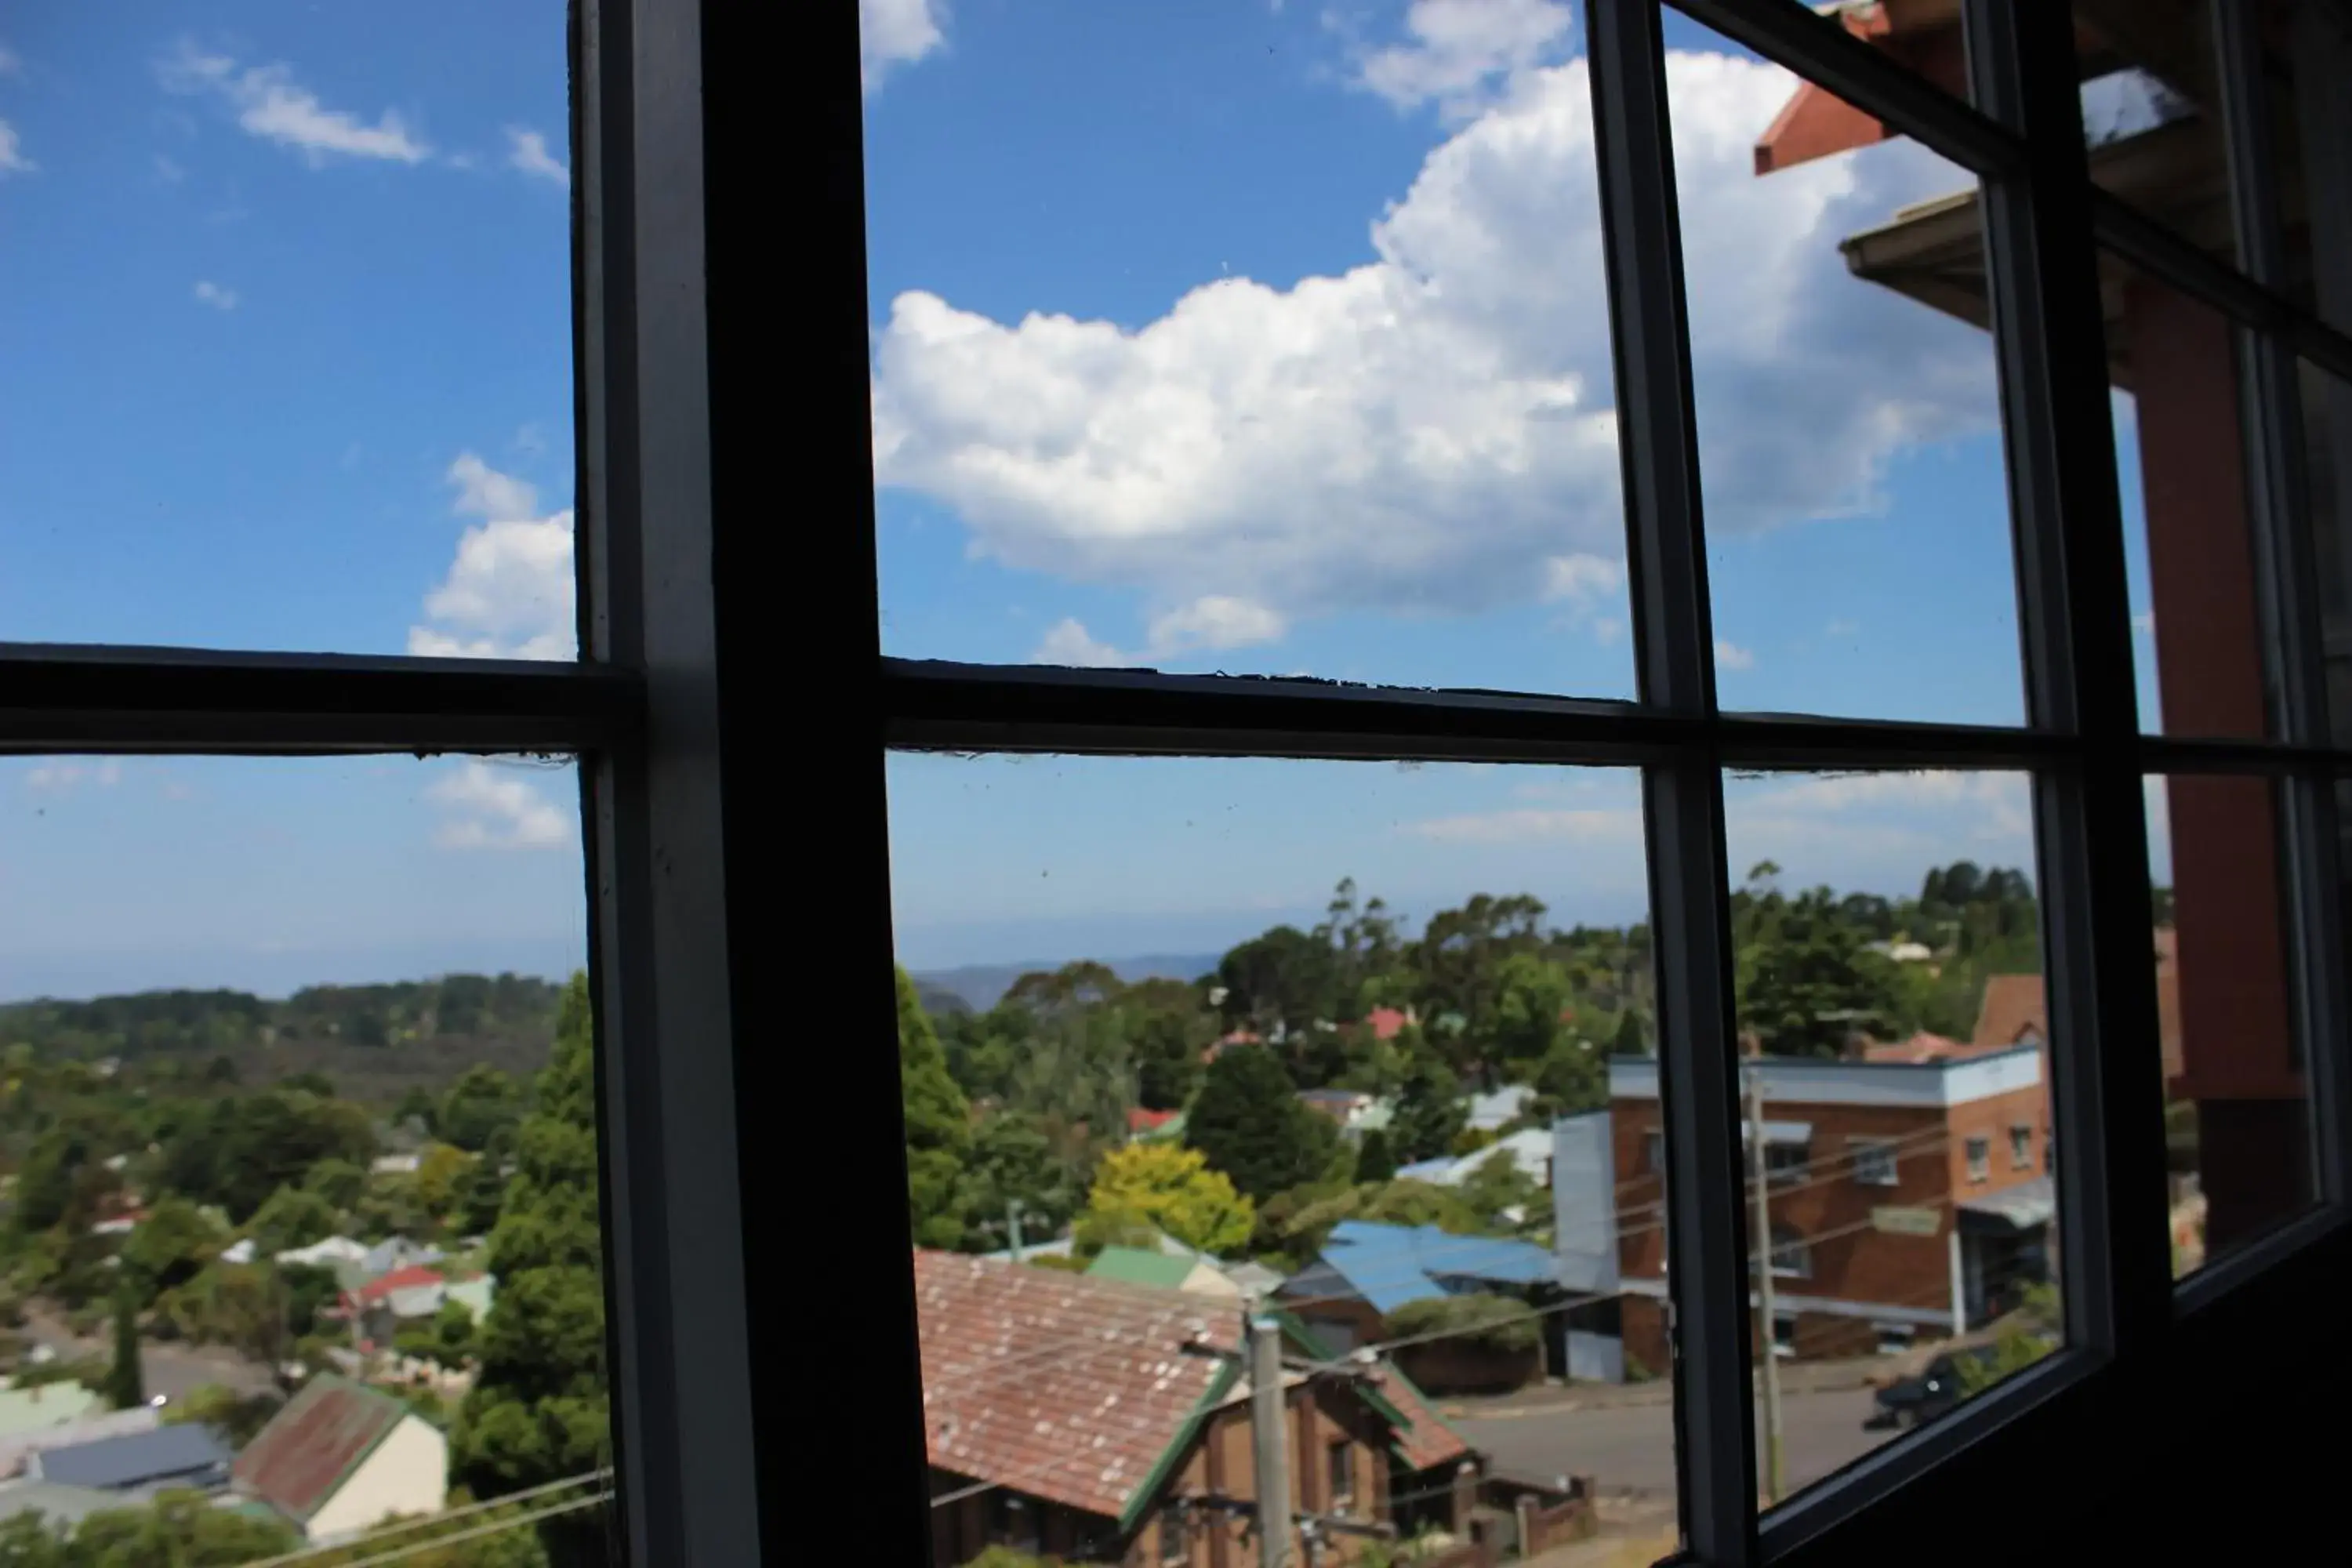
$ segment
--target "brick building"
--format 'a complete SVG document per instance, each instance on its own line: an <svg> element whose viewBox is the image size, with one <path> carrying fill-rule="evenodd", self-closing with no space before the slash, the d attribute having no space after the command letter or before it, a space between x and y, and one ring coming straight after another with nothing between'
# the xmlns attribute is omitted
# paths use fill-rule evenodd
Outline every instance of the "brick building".
<svg viewBox="0 0 2352 1568"><path fill-rule="evenodd" d="M1242 1311L1190 1293L967 1256L918 1250L914 1257L930 1479L932 1564L950 1568L999 1543L1072 1563L1116 1563L1130 1568L1255 1568L1259 1553L1244 1529L1254 1485L1249 1381L1230 1353L1241 1346ZM1301 1511L1395 1522L1405 1534L1425 1522L1453 1531L1467 1524L1478 1479L1477 1457L1395 1369L1378 1364L1364 1382L1294 1379L1286 1393L1292 1502ZM1285 1320L1294 1356L1318 1358L1328 1352L1296 1320ZM1322 1550L1325 1563L1350 1562L1364 1542L1337 1535Z"/></svg>
<svg viewBox="0 0 2352 1568"><path fill-rule="evenodd" d="M1915 1060L1751 1058L1747 1068L1761 1078L1777 1320L1771 1331L1781 1353L1804 1357L1862 1354L1965 1331L2013 1307L2022 1288L2050 1278L2054 1193L2045 1066L2040 1041L1990 1048L1963 1047ZM1622 1340L1627 1359L1659 1373L1668 1366L1663 1151L1656 1061L1644 1058L1612 1058L1608 1124L1613 1167Z"/></svg>

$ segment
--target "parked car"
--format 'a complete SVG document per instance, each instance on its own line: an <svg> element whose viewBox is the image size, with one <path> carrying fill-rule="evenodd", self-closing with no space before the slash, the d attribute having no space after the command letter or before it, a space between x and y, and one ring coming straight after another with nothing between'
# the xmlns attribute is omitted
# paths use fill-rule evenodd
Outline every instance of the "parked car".
<svg viewBox="0 0 2352 1568"><path fill-rule="evenodd" d="M1876 1390L1874 1408L1864 1425L1871 1428L1914 1426L1937 1418L1953 1408L1962 1397L1959 1367L1964 1363L1990 1363L1995 1353L1990 1345L1937 1355L1918 1374L1892 1382Z"/></svg>

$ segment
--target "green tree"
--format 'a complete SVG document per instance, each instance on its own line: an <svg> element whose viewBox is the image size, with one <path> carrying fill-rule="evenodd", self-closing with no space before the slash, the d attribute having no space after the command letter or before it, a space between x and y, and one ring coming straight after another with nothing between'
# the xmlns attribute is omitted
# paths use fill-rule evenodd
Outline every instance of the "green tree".
<svg viewBox="0 0 2352 1568"><path fill-rule="evenodd" d="M307 1246L334 1235L340 1215L335 1206L317 1192L297 1187L280 1187L254 1213L246 1228L260 1256L270 1257L280 1251Z"/></svg>
<svg viewBox="0 0 2352 1568"><path fill-rule="evenodd" d="M956 1200L960 1175L972 1140L969 1103L949 1072L943 1049L909 976L902 967L896 970L898 1034L911 1228L917 1246L954 1247L964 1230Z"/></svg>
<svg viewBox="0 0 2352 1568"><path fill-rule="evenodd" d="M114 1304L112 1359L103 1391L116 1409L131 1409L146 1403L141 1361L141 1342L137 1325L136 1306L128 1289L117 1293Z"/></svg>
<svg viewBox="0 0 2352 1568"><path fill-rule="evenodd" d="M364 1168L351 1160L331 1157L315 1163L305 1174L302 1184L305 1189L317 1194L337 1211L348 1211L356 1206L366 1188L368 1173Z"/></svg>
<svg viewBox="0 0 2352 1568"><path fill-rule="evenodd" d="M1010 1214L1017 1206L1024 1237L1041 1237L1055 1234L1077 1211L1084 1186L1071 1163L1060 1155L1034 1116L1001 1111L985 1117L976 1131L960 1189L959 1205L968 1227L964 1245L974 1251L1010 1245Z"/></svg>
<svg viewBox="0 0 2352 1568"><path fill-rule="evenodd" d="M447 1300L431 1322L418 1323L400 1330L394 1337L394 1348L402 1354L435 1363L452 1373L465 1368L474 1358L477 1340L476 1324L472 1313L460 1302Z"/></svg>
<svg viewBox="0 0 2352 1568"><path fill-rule="evenodd" d="M1608 1102L1608 1074L1604 1056L1587 1040L1564 1037L1556 1040L1537 1068L1532 1085L1544 1110L1551 1115L1570 1115L1604 1108Z"/></svg>
<svg viewBox="0 0 2352 1568"><path fill-rule="evenodd" d="M438 1139L469 1152L479 1152L501 1129L520 1121L525 1106L522 1088L511 1076L485 1063L468 1068L443 1095L433 1125Z"/></svg>
<svg viewBox="0 0 2352 1568"><path fill-rule="evenodd" d="M1486 1039L1480 1044L1484 1059L1522 1071L1530 1070L1569 1036L1568 1014L1576 988L1570 973L1559 964L1529 951L1507 954L1497 973L1495 1012Z"/></svg>
<svg viewBox="0 0 2352 1568"><path fill-rule="evenodd" d="M1202 1074L1202 1053L1217 1036L1217 1025L1198 987L1171 979L1146 979L1126 988L1117 1003L1129 1022L1139 1104L1155 1110L1180 1110L1198 1087Z"/></svg>
<svg viewBox="0 0 2352 1568"><path fill-rule="evenodd" d="M516 1170L490 1243L490 1266L500 1288L478 1331L477 1380L459 1412L451 1437L451 1479L486 1500L593 1469L610 1462L604 1321L590 1009L584 974L568 986L550 1061L537 1080L533 1111L516 1130ZM569 1515L541 1523L541 1539L551 1563L587 1565L605 1561L598 1523Z"/></svg>
<svg viewBox="0 0 2352 1568"><path fill-rule="evenodd" d="M168 1196L155 1202L142 1223L127 1237L119 1254L126 1285L139 1300L151 1300L159 1293L185 1282L204 1268L220 1247L222 1238L213 1221L185 1198Z"/></svg>
<svg viewBox="0 0 2352 1568"><path fill-rule="evenodd" d="M1242 1194L1260 1203L1286 1188L1314 1181L1328 1163L1338 1140L1334 1124L1297 1100L1290 1078L1269 1050L1246 1046L1223 1051L1207 1070L1202 1089L1186 1116L1186 1142L1227 1176Z"/></svg>
<svg viewBox="0 0 2352 1568"><path fill-rule="evenodd" d="M1385 1130L1375 1128L1364 1132L1358 1150L1356 1175L1359 1182L1369 1184L1385 1183L1393 1178L1397 1163Z"/></svg>
<svg viewBox="0 0 2352 1568"><path fill-rule="evenodd" d="M1221 1253L1244 1245L1255 1227L1254 1206L1223 1171L1211 1170L1200 1151L1169 1144L1135 1142L1109 1152L1099 1164L1088 1200L1088 1215L1146 1224L1198 1250Z"/></svg>
<svg viewBox="0 0 2352 1568"><path fill-rule="evenodd" d="M1447 1155L1468 1117L1459 1081L1435 1050L1424 1047L1411 1051L1390 1127L1391 1142L1402 1164Z"/></svg>

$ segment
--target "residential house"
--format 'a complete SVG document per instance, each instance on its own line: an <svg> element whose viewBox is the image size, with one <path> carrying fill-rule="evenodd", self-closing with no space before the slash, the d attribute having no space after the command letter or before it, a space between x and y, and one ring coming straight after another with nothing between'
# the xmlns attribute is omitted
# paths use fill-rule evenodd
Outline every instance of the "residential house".
<svg viewBox="0 0 2352 1568"><path fill-rule="evenodd" d="M1534 1090L1526 1085L1507 1085L1496 1090L1471 1094L1467 1100L1465 1130L1481 1133L1495 1133L1528 1114L1528 1108L1534 1097Z"/></svg>
<svg viewBox="0 0 2352 1568"><path fill-rule="evenodd" d="M1751 1058L1746 1069L1760 1080L1776 1311L1770 1330L1777 1354L1812 1357L1903 1350L1916 1339L1961 1332L2016 1307L2023 1289L2050 1278L2054 1194L2047 1081L2041 1045L1925 1049L1899 1059ZM1587 1243L1596 1227L1617 1226L1624 1353L1655 1372L1667 1368L1664 1139L1654 1058L1612 1058L1610 1118L1614 1193L1604 1198L1588 1185L1559 1197L1563 1237L1572 1226Z"/></svg>
<svg viewBox="0 0 2352 1568"><path fill-rule="evenodd" d="M1559 1289L1554 1256L1540 1246L1507 1238L1454 1235L1433 1226L1401 1226L1349 1219L1335 1226L1314 1263L1284 1281L1275 1301L1299 1317L1318 1338L1342 1351L1389 1338L1388 1316L1409 1303L1471 1293L1507 1296L1544 1311L1545 1342L1540 1351L1522 1356L1501 1355L1444 1341L1400 1350L1398 1362L1413 1378L1435 1388L1516 1386L1551 1365L1564 1367L1565 1293Z"/></svg>
<svg viewBox="0 0 2352 1568"><path fill-rule="evenodd" d="M1177 1255L1128 1247L1112 1246L1104 1247L1086 1270L1087 1277L1119 1280L1129 1283L1185 1291L1230 1303L1239 1303L1243 1298L1242 1288L1205 1254Z"/></svg>
<svg viewBox="0 0 2352 1568"><path fill-rule="evenodd" d="M1540 1189L1550 1188L1554 1138L1549 1128L1530 1128L1512 1133L1468 1153L1424 1161L1398 1169L1396 1176L1446 1186L1459 1185L1481 1166L1497 1156L1507 1159Z"/></svg>
<svg viewBox="0 0 2352 1568"><path fill-rule="evenodd" d="M122 1410L94 1411L98 1396L89 1395L91 1413L58 1424L27 1430L16 1430L0 1438L0 1479L21 1476L30 1455L49 1448L77 1446L103 1438L152 1431L161 1425L161 1415L154 1406L143 1405Z"/></svg>
<svg viewBox="0 0 2352 1568"><path fill-rule="evenodd" d="M334 1236L304 1247L282 1250L274 1255L274 1260L280 1265L296 1265L326 1268L336 1272L341 1279L347 1270L359 1277L348 1281L353 1285L364 1278L365 1263L370 1251L366 1244L341 1236Z"/></svg>
<svg viewBox="0 0 2352 1568"><path fill-rule="evenodd" d="M13 1377L0 1382L0 1442L45 1429L77 1422L97 1411L102 1405L99 1394L75 1382L53 1382L19 1387Z"/></svg>
<svg viewBox="0 0 2352 1568"><path fill-rule="evenodd" d="M227 1485L233 1454L210 1427L197 1423L183 1423L34 1451L26 1457L25 1474L30 1479L116 1493L120 1507L125 1494L142 1498L165 1489L218 1491Z"/></svg>
<svg viewBox="0 0 2352 1568"><path fill-rule="evenodd" d="M371 1277L382 1276L414 1267L439 1264L447 1255L439 1247L394 1236L368 1247L360 1261Z"/></svg>
<svg viewBox="0 0 2352 1568"><path fill-rule="evenodd" d="M330 1373L314 1376L256 1436L234 1462L232 1483L238 1495L263 1503L292 1523L312 1545L331 1543L369 1529L393 1515L430 1515L441 1512L446 1502L447 1441L444 1434L397 1399Z"/></svg>
<svg viewBox="0 0 2352 1568"><path fill-rule="evenodd" d="M1297 1098L1305 1105L1336 1123L1346 1140L1358 1142L1366 1132L1391 1125L1394 1112L1394 1101L1359 1090L1328 1088L1299 1090Z"/></svg>
<svg viewBox="0 0 2352 1568"><path fill-rule="evenodd" d="M1171 1141L1181 1138L1184 1112L1175 1110L1155 1110L1135 1106L1126 1112L1127 1132L1131 1141Z"/></svg>
<svg viewBox="0 0 2352 1568"><path fill-rule="evenodd" d="M420 1167L421 1156L418 1152L411 1151L386 1153L376 1156L371 1163L371 1174L381 1175L415 1174Z"/></svg>
<svg viewBox="0 0 2352 1568"><path fill-rule="evenodd" d="M445 1297L446 1280L441 1272L417 1264L395 1269L342 1292L334 1314L353 1324L362 1339L377 1345L388 1345L401 1322L432 1316L438 1311Z"/></svg>
<svg viewBox="0 0 2352 1568"><path fill-rule="evenodd" d="M1260 1559L1244 1515L1210 1500L1246 1505L1255 1495L1249 1382L1240 1358L1241 1313L1187 1292L920 1250L914 1255L931 1491L932 1563L948 1568L997 1543L1071 1562L1120 1563L1127 1568L1254 1568ZM1412 1530L1424 1522L1454 1530L1467 1519L1477 1479L1477 1456L1394 1367L1376 1363L1361 1380L1286 1378L1284 1401L1296 1506ZM1285 1317L1285 1333L1301 1359L1329 1353L1302 1324ZM1358 1536L1335 1539L1322 1563L1351 1563L1370 1544Z"/></svg>

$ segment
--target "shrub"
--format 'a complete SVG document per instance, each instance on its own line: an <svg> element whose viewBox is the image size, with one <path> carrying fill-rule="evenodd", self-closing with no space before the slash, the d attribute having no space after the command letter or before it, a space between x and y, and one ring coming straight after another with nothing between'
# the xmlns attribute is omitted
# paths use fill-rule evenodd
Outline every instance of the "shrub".
<svg viewBox="0 0 2352 1568"><path fill-rule="evenodd" d="M1538 1318L1524 1303L1500 1296L1476 1292L1409 1302L1385 1317L1385 1328L1389 1338L1445 1338L1457 1340L1500 1353L1523 1353L1539 1345Z"/></svg>

